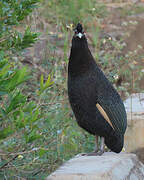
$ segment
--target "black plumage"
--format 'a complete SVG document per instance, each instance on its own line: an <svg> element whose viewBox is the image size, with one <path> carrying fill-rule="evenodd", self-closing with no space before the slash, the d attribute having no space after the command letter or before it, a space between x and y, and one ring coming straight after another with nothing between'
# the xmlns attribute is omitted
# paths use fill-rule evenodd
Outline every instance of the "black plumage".
<svg viewBox="0 0 144 180"><path fill-rule="evenodd" d="M68 94L70 103L78 124L81 127L87 131L91 134L99 136L104 137L106 146L113 151L118 153L122 150L124 142L124 134L126 130L127 124L126 112L122 101L119 95L112 85L98 66L95 61L88 47L88 43L81 24L78 24L75 30L75 33L72 40L72 44L69 61L68 68ZM106 116L101 112L104 111ZM99 107L103 109L100 111Z"/></svg>

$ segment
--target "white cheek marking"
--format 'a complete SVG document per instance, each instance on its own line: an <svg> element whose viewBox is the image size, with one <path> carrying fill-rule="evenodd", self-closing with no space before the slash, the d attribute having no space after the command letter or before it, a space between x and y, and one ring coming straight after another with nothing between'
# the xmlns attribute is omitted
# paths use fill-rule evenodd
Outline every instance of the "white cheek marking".
<svg viewBox="0 0 144 180"><path fill-rule="evenodd" d="M81 33L79 33L75 36L78 36L80 38L84 35Z"/></svg>

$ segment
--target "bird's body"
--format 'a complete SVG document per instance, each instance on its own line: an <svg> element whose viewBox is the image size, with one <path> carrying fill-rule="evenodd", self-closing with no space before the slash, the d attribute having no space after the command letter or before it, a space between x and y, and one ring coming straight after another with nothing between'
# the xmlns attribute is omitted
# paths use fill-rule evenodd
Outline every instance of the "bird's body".
<svg viewBox="0 0 144 180"><path fill-rule="evenodd" d="M68 92L69 100L77 121L80 127L81 127L87 131L91 134L103 137L108 148L115 152L119 152L122 150L124 141L124 135L126 128L127 124L126 115L125 109L122 101L119 95L112 85L105 76L104 74L97 65L88 47L87 41L84 34L80 39L78 36L74 35L72 42L71 52L70 55L68 69Z"/></svg>

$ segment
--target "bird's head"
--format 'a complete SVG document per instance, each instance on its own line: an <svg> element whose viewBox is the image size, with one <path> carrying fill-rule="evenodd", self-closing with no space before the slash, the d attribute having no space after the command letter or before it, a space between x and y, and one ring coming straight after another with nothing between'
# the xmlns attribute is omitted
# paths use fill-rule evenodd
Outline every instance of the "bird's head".
<svg viewBox="0 0 144 180"><path fill-rule="evenodd" d="M82 26L79 22L74 30L75 34L74 36L80 38L81 39L84 35L84 31Z"/></svg>
<svg viewBox="0 0 144 180"><path fill-rule="evenodd" d="M79 22L74 30L74 35L72 41L72 48L79 48L88 47L87 40L82 26Z"/></svg>

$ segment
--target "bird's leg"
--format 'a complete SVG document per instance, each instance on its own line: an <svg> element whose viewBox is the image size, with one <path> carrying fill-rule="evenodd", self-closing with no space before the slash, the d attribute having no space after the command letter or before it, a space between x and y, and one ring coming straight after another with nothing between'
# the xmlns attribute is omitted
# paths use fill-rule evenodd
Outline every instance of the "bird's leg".
<svg viewBox="0 0 144 180"><path fill-rule="evenodd" d="M97 153L98 151L98 136L96 134L95 139L95 148L94 152Z"/></svg>
<svg viewBox="0 0 144 180"><path fill-rule="evenodd" d="M102 150L104 146L103 143L104 145L104 141L102 138L102 142L99 150L98 145L98 138L99 138L96 134L95 139L95 148L94 152L88 153L84 153L80 155L85 156L98 156L103 154L103 150Z"/></svg>
<svg viewBox="0 0 144 180"><path fill-rule="evenodd" d="M104 151L104 139L105 141L104 137L101 137L101 141L100 148L101 151Z"/></svg>
<svg viewBox="0 0 144 180"><path fill-rule="evenodd" d="M94 152L88 153L83 153L80 155L85 156L96 156L98 152L99 148L98 150L98 136L96 134L95 139L95 145Z"/></svg>
<svg viewBox="0 0 144 180"><path fill-rule="evenodd" d="M98 155L102 155L104 152L104 137L100 137L100 152L99 150Z"/></svg>

